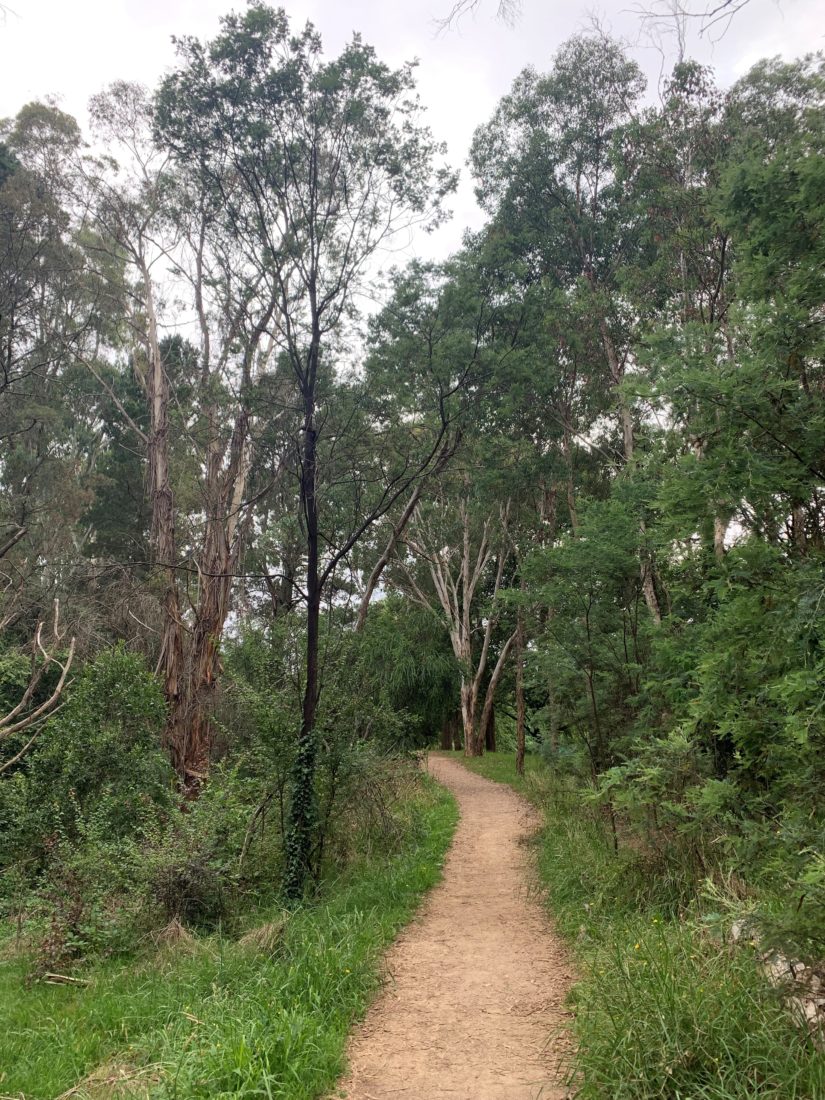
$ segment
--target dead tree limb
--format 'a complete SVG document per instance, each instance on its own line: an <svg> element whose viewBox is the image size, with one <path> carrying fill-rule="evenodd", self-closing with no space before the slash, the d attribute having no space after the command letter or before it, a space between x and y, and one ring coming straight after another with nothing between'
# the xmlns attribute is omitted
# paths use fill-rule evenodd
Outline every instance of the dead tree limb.
<svg viewBox="0 0 825 1100"><path fill-rule="evenodd" d="M18 703L5 715L0 718L0 744L12 736L29 730L33 731L26 743L9 759L0 764L0 776L17 763L32 746L42 727L43 722L57 711L59 702L67 683L68 677L74 658L76 639L72 637L65 660L61 661L54 655L66 637L59 632L59 601L55 600L54 610L53 637L50 650L46 648L42 638L44 623L38 622L33 643L33 660L32 671L27 685ZM37 706L31 707L35 693L47 669L54 664L60 669L60 677L49 697ZM37 655L43 656L42 664L37 665Z"/></svg>

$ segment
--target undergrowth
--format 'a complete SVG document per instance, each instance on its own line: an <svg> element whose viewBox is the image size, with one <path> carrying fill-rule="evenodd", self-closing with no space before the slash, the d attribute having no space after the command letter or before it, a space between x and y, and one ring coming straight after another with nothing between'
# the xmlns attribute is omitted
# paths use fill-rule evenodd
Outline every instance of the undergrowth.
<svg viewBox="0 0 825 1100"><path fill-rule="evenodd" d="M247 915L259 932L232 940L220 932L199 936L185 934L129 963L104 961L83 970L84 985L26 984L26 956L15 951L13 938L0 945L0 1094L26 1100L50 1100L79 1085L74 1098L98 1100L118 1095L182 1098L259 1096L284 1100L307 1100L325 1093L342 1069L345 1038L354 1020L362 1014L378 986L380 954L411 915L423 893L437 881L458 814L453 798L424 778L411 785L398 821L403 835L391 853L369 849L336 880L327 880L318 901L285 917L279 909ZM125 1079L122 1094L106 1081L115 1076Z"/></svg>
<svg viewBox="0 0 825 1100"><path fill-rule="evenodd" d="M540 759L528 757L526 779L517 777L512 756L489 754L477 760L461 760L475 772L517 788L541 808L546 820L537 840L537 865L556 926L576 952L581 979L572 991L577 1049L570 1073L579 1100L818 1100L825 1096L825 1055L796 1023L758 969L753 945L726 945L718 930L716 915L692 893L673 867L653 865L642 851L620 844L618 854L593 807L582 805L581 794L555 777Z"/></svg>

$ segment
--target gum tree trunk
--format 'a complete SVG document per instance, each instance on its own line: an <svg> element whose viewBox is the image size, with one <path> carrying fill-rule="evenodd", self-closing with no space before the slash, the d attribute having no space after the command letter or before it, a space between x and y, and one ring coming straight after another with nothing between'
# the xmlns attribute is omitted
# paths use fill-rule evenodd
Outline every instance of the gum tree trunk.
<svg viewBox="0 0 825 1100"><path fill-rule="evenodd" d="M525 743L525 708L524 685L524 632L523 611L519 607L516 640L516 737L516 756L515 760L517 775L524 776Z"/></svg>

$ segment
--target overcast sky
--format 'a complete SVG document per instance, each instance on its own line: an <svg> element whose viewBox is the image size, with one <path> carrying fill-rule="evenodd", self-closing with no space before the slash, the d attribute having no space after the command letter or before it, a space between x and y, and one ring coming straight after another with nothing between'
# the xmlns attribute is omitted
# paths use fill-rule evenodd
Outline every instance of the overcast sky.
<svg viewBox="0 0 825 1100"><path fill-rule="evenodd" d="M474 128L488 118L516 75L527 65L548 69L555 50L567 37L585 28L594 12L607 30L632 42L639 40L639 20L629 10L637 0L523 0L523 14L512 30L494 20L496 0L482 0L477 14L465 17L457 30L437 34L433 20L448 11L451 0L288 0L284 5L296 24L311 19L322 33L326 51L333 56L355 30L377 49L379 57L392 65L417 57L419 90L433 131L448 144L451 164L463 166ZM190 34L209 38L217 30L219 16L233 7L243 9L242 0L141 0L0 0L10 11L0 23L0 117L12 115L27 101L55 94L63 108L84 122L88 98L115 79L136 80L151 85L175 60L171 35ZM687 52L714 66L722 83L731 83L761 57L779 54L790 57L825 47L825 24L822 0L751 0L717 43L693 36ZM465 168L452 222L440 230L436 238L413 241L409 251L424 255L442 255L458 246L463 228L481 224ZM662 58L655 50L640 44L630 51L647 72L654 95Z"/></svg>

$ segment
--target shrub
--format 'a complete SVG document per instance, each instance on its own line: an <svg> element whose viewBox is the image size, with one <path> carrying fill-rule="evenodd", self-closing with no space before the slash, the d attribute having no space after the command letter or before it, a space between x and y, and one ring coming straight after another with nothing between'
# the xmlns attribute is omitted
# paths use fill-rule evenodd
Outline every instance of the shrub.
<svg viewBox="0 0 825 1100"><path fill-rule="evenodd" d="M143 851L144 893L157 909L156 920L166 923L173 921L204 929L212 929L234 918L250 894L262 897L275 892L280 869L280 829L266 831L266 844L256 860L241 864L241 857L250 820L261 794L261 784L242 775L242 766L219 765L215 767L198 800L173 818L163 832Z"/></svg>
<svg viewBox="0 0 825 1100"><path fill-rule="evenodd" d="M80 838L86 821L93 817L100 831L112 837L135 835L148 828L174 806L174 777L161 744L165 709L161 689L140 658L118 645L87 664L68 695L64 708L47 724L27 765L22 827L33 842L46 845L58 835Z"/></svg>

